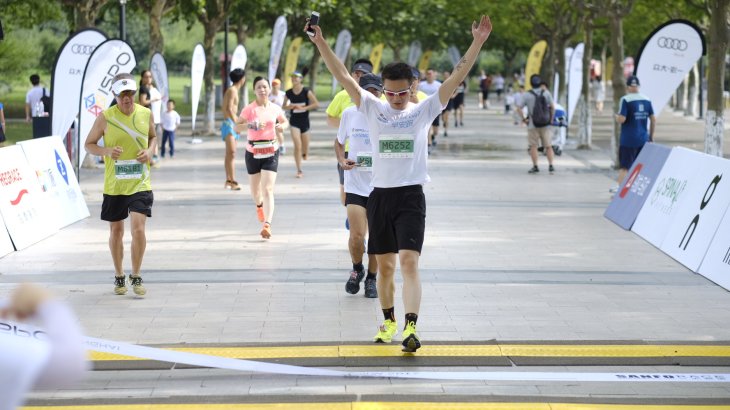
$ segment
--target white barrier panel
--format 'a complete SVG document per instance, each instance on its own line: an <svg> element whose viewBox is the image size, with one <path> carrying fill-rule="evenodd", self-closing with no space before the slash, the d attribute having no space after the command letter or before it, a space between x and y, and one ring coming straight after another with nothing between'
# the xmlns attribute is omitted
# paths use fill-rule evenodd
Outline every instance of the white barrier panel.
<svg viewBox="0 0 730 410"><path fill-rule="evenodd" d="M699 269L698 273L713 281L727 290L730 290L730 212L726 210L725 215L720 224Z"/></svg>
<svg viewBox="0 0 730 410"><path fill-rule="evenodd" d="M703 159L701 153L680 147L676 147L672 150L653 187L634 223L631 230L658 248L660 248L675 216L683 201L687 197L686 192L693 190L689 185L698 169L698 165Z"/></svg>
<svg viewBox="0 0 730 410"><path fill-rule="evenodd" d="M7 228L16 250L20 250L49 236L58 231L57 223L54 222L51 216L50 203L43 200L43 191L35 173L28 163L20 145L15 145L0 149L0 209Z"/></svg>
<svg viewBox="0 0 730 410"><path fill-rule="evenodd" d="M51 215L57 223L58 228L62 228L89 216L90 214L70 161L63 145L61 137L52 136L48 137L23 141L19 143L30 166L34 170L43 189L43 200L50 203Z"/></svg>
<svg viewBox="0 0 730 410"><path fill-rule="evenodd" d="M730 162L722 158L701 153L701 159L693 164L696 171L688 184L684 199L678 208L660 249L693 271L697 272L708 248L725 213L730 203Z"/></svg>
<svg viewBox="0 0 730 410"><path fill-rule="evenodd" d="M14 251L13 245L8 233L1 213L0 214L0 258Z"/></svg>

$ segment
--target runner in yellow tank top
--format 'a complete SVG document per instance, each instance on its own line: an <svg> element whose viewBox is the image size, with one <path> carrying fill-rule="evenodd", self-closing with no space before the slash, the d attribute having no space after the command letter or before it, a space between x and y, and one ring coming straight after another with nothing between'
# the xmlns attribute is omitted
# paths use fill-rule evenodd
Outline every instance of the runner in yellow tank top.
<svg viewBox="0 0 730 410"><path fill-rule="evenodd" d="M147 218L151 216L151 208L154 200L150 181L150 163L156 144L155 129L150 110L134 103L134 96L138 88L130 73L121 73L114 77L111 88L117 103L97 117L85 143L85 148L90 154L104 157L105 167L104 191L101 215L101 219L110 222L110 234L109 245L115 270L114 292L119 295L127 294L123 264L124 248L123 244L124 228L124 220L130 215L132 238L131 248L132 262L132 271L128 278L135 294L139 296L146 294L140 274L141 265L146 248L145 224ZM104 147L97 144L103 137Z"/></svg>

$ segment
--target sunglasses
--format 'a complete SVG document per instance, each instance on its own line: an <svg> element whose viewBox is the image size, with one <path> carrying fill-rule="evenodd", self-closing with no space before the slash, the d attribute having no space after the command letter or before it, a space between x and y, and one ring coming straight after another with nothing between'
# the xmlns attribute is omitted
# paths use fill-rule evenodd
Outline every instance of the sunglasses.
<svg viewBox="0 0 730 410"><path fill-rule="evenodd" d="M118 97L122 98L127 97L133 97L136 93L136 91L128 90L127 90L120 92L118 95Z"/></svg>
<svg viewBox="0 0 730 410"><path fill-rule="evenodd" d="M388 97L400 97L405 96L410 92L410 88L408 88L398 91L392 91L385 89L383 90L384 94Z"/></svg>

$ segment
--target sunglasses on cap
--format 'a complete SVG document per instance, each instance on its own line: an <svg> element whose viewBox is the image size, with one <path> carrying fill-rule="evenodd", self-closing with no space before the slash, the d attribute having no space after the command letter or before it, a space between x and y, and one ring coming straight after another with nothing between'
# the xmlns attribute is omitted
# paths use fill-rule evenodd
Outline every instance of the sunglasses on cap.
<svg viewBox="0 0 730 410"><path fill-rule="evenodd" d="M400 97L405 96L409 93L410 89L411 88L407 88L399 91L393 91L385 89L383 89L383 92L386 96L391 97Z"/></svg>

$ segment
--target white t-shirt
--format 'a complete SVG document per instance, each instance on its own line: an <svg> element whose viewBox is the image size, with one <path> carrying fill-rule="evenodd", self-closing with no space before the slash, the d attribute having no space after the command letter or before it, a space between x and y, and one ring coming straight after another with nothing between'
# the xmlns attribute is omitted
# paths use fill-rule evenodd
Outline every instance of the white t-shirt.
<svg viewBox="0 0 730 410"><path fill-rule="evenodd" d="M30 105L30 110L31 116L37 116L35 110L36 104L40 101L43 96L44 92L43 93L44 88L40 85L31 88L27 93L25 102ZM48 111L48 107L44 107L44 111Z"/></svg>
<svg viewBox="0 0 730 410"><path fill-rule="evenodd" d="M279 91L279 93L275 95L273 93L269 95L269 101L281 107L283 105L285 94L285 92L281 91Z"/></svg>
<svg viewBox="0 0 730 410"><path fill-rule="evenodd" d="M496 90L500 90L504 89L505 80L504 77L500 76L495 77L493 82L495 89Z"/></svg>
<svg viewBox="0 0 730 410"><path fill-rule="evenodd" d="M150 98L151 104L150 108L152 113L154 123L158 125L161 121L162 101L161 99L162 95L156 87L150 86L149 90L150 94Z"/></svg>
<svg viewBox="0 0 730 410"><path fill-rule="evenodd" d="M436 80L432 83L428 83L427 81L421 81L419 84L419 90L424 92L425 93L430 96L436 93L437 93L441 85L441 81Z"/></svg>
<svg viewBox="0 0 730 410"><path fill-rule="evenodd" d="M373 174L371 186L381 188L398 187L423 184L430 181L427 171L427 159L428 131L433 121L445 107L441 105L437 92L417 104L410 103L405 110L393 110L387 102L376 98L366 90L360 90L361 98L359 111L367 117L370 133L370 138L373 149Z"/></svg>
<svg viewBox="0 0 730 410"><path fill-rule="evenodd" d="M162 114L162 126L163 130L170 131L175 131L180 124L181 118L177 112L175 110L171 111L164 111Z"/></svg>
<svg viewBox="0 0 730 410"><path fill-rule="evenodd" d="M349 138L349 146L348 157L357 162L366 161L366 157L370 157L372 162L373 151L370 139L368 119L352 105L343 111L337 136L337 141L344 146L346 140ZM372 167L363 166L359 166L349 170L344 171L344 186L345 192L367 197L372 190L371 182L372 178Z"/></svg>

